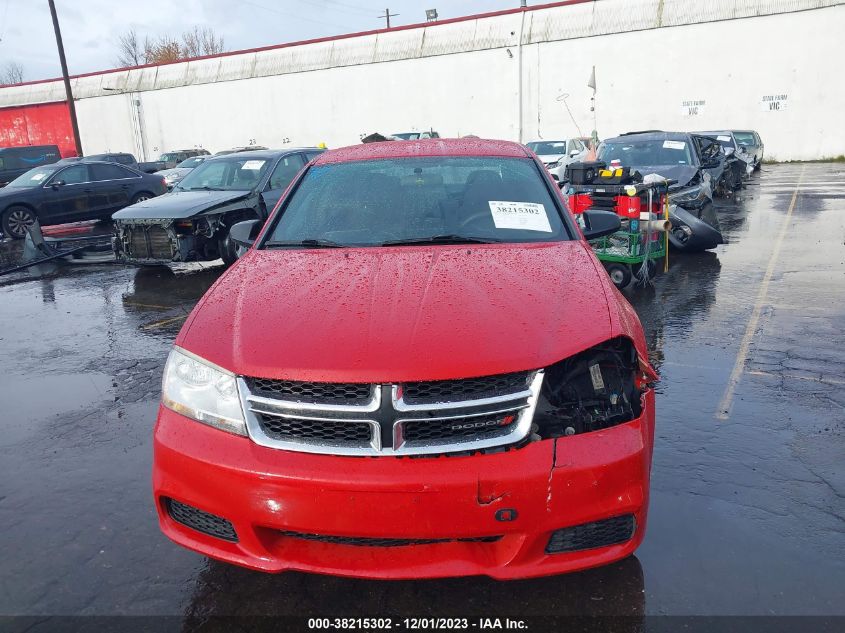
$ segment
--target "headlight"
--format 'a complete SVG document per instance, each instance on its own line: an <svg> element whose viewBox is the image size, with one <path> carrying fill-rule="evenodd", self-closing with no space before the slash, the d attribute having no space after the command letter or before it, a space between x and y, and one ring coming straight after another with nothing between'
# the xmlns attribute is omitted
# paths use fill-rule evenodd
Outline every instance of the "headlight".
<svg viewBox="0 0 845 633"><path fill-rule="evenodd" d="M174 347L169 356L165 367L162 388L162 402L167 408L195 420L234 434L246 436L247 432L237 386L235 375L228 371L183 350Z"/></svg>
<svg viewBox="0 0 845 633"><path fill-rule="evenodd" d="M544 438L560 437L599 430L633 420L641 415L640 397L653 377L645 375L640 367L636 350L630 339L619 337L563 360L547 368L534 418L540 436Z"/></svg>

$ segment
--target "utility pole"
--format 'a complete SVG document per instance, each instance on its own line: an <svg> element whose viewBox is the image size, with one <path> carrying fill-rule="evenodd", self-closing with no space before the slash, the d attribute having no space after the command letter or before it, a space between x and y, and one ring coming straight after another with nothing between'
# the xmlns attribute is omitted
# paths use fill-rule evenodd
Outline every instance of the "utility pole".
<svg viewBox="0 0 845 633"><path fill-rule="evenodd" d="M400 14L391 14L389 8L387 10L386 8L383 16L378 16L381 18L386 19L386 28L389 29L391 28L390 18L398 16Z"/></svg>
<svg viewBox="0 0 845 633"><path fill-rule="evenodd" d="M83 156L81 143L75 107L62 40L61 33L54 0L48 0L49 6L51 13L59 56L71 122L77 154L79 157Z"/></svg>

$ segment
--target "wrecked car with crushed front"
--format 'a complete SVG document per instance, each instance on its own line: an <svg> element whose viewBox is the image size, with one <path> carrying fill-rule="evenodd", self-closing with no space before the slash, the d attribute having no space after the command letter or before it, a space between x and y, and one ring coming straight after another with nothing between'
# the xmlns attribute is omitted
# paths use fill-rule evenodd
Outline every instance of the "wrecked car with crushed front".
<svg viewBox="0 0 845 633"><path fill-rule="evenodd" d="M228 265L237 259L237 250L229 239L229 228L238 222L250 219L266 219L287 186L306 163L322 151L317 148L292 148L285 150L269 150L227 154L219 157L207 157L165 195L130 206L112 216L115 227L114 248L117 259L128 263L148 265L192 261L211 261L220 258Z"/></svg>
<svg viewBox="0 0 845 633"><path fill-rule="evenodd" d="M204 296L185 323L167 360L154 439L153 489L161 528L174 542L220 560L264 571L298 570L359 577L404 578L483 575L504 579L556 574L606 564L630 555L642 541L646 526L655 413L653 382L643 331L633 309L611 283L586 240L619 230L619 216L606 211L586 211L583 235L543 165L522 145L502 141L433 139L365 144L326 152L299 174L266 224L253 220L233 226L232 239L251 247Z"/></svg>
<svg viewBox="0 0 845 633"><path fill-rule="evenodd" d="M712 204L713 192L710 169L721 170L725 168L715 157L708 160L702 156L699 142L691 133L652 131L631 132L603 141L597 151L598 159L609 165L617 165L635 170L645 177L655 174L660 177L676 181L670 188L670 220L673 226L668 238L674 248L684 251L698 251L713 248L724 242L716 214Z"/></svg>

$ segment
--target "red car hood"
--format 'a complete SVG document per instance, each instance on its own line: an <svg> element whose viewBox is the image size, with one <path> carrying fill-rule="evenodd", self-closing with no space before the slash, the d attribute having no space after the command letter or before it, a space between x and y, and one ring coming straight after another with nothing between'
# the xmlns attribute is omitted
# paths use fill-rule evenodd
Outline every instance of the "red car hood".
<svg viewBox="0 0 845 633"><path fill-rule="evenodd" d="M603 276L585 242L572 241L547 244L251 251L217 282L195 309L176 341L180 346L240 375L319 381L382 382L472 377L543 367L610 338L613 330Z"/></svg>

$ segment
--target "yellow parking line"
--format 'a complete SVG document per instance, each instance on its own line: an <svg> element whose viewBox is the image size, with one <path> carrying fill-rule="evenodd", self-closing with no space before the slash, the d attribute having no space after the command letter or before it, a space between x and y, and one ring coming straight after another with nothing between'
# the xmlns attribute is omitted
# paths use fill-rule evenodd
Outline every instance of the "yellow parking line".
<svg viewBox="0 0 845 633"><path fill-rule="evenodd" d="M802 166L789 207L774 246L748 323L738 351L734 367L716 413L716 418L722 420L728 420L736 388L741 378L744 367L747 360L750 345L758 326L762 309L767 297L768 288L776 266L784 239L795 207L805 168Z"/></svg>
<svg viewBox="0 0 845 633"><path fill-rule="evenodd" d="M154 322L148 324L142 325L140 329L145 330L154 329L178 321L186 319L188 315L180 315L180 316L164 319Z"/></svg>

